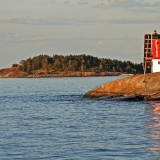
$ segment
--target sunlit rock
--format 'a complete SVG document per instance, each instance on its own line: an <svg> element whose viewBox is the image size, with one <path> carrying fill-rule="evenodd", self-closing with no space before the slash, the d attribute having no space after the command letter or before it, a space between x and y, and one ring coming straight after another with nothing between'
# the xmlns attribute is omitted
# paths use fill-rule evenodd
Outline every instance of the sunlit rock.
<svg viewBox="0 0 160 160"><path fill-rule="evenodd" d="M142 74L134 75L129 77L116 80L103 84L86 93L83 97L86 98L97 98L102 97L119 98L119 100L160 100L160 72L156 72L158 73Z"/></svg>

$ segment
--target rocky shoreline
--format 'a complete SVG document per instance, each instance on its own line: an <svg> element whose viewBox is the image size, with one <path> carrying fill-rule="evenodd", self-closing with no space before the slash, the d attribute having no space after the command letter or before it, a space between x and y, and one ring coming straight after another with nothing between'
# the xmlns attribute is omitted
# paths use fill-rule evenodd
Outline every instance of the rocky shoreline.
<svg viewBox="0 0 160 160"><path fill-rule="evenodd" d="M160 72L156 72L158 73L140 74L134 75L129 77L120 79L103 84L97 87L86 93L83 97L86 98L96 98L103 97L120 100L138 100L136 101L143 100L149 101L152 100L160 100Z"/></svg>
<svg viewBox="0 0 160 160"><path fill-rule="evenodd" d="M39 78L56 77L83 77L100 76L118 76L122 74L119 72L92 72L90 71L86 72L74 71L76 72L72 71L62 71L46 70L38 70L33 72L29 74L26 72L20 71L18 67L12 67L10 68L1 69L0 72L0 78Z"/></svg>

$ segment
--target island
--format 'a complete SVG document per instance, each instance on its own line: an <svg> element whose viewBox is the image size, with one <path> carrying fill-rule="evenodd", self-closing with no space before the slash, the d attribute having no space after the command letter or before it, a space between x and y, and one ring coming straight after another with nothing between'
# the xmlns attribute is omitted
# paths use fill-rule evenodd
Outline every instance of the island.
<svg viewBox="0 0 160 160"><path fill-rule="evenodd" d="M17 64L12 64L12 67L8 68L0 69L0 78L30 78L51 77L80 77L85 76L83 77L90 76L117 76L123 74L134 74L143 73L143 64L133 63L129 61L122 61L108 58L101 58L95 57L88 55L82 54L84 55L69 55L65 56L61 55L56 55L56 54L52 56L45 55L41 55L31 58L26 59L28 60L22 60Z"/></svg>

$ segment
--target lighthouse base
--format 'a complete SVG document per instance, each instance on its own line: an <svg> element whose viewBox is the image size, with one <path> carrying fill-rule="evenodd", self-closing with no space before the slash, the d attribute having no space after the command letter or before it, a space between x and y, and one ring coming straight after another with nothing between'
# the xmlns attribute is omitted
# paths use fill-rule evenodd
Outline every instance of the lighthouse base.
<svg viewBox="0 0 160 160"><path fill-rule="evenodd" d="M152 62L152 73L156 72L160 72L160 59L153 59Z"/></svg>

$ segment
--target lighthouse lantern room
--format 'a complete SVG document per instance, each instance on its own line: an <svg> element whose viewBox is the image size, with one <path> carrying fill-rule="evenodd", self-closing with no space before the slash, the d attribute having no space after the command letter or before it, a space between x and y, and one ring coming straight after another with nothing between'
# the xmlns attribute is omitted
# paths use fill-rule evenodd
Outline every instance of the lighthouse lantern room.
<svg viewBox="0 0 160 160"><path fill-rule="evenodd" d="M155 29L153 34L145 34L144 37L144 62L143 66L144 70L144 74L150 72L160 72L160 34L157 34L157 32Z"/></svg>

